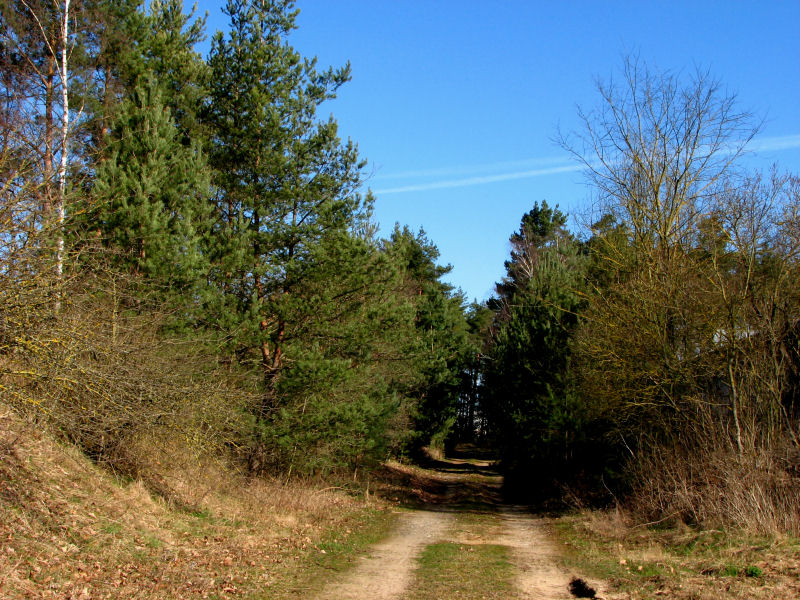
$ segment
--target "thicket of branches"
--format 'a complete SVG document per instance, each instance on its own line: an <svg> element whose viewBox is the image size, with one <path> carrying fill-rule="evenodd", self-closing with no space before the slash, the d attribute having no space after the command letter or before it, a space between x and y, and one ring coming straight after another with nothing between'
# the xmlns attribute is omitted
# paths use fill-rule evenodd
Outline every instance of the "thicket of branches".
<svg viewBox="0 0 800 600"><path fill-rule="evenodd" d="M513 238L507 278L500 284L489 383L503 382L507 389L491 399L497 436L508 441L508 431L519 432L506 454L507 467L528 478L539 470L560 484L579 485L595 475L591 488L624 482L635 505L648 520L676 518L705 523L730 523L771 531L797 530L800 514L798 467L800 463L800 371L798 277L800 179L779 173L747 174L740 160L758 125L705 71L687 77L655 71L634 58L625 64L621 80L599 85L601 104L595 111L581 113L584 131L561 138L564 146L585 166L596 200L587 238L582 241L563 231L564 216L544 205L527 214ZM525 361L515 371L504 357L509 354Z"/></svg>

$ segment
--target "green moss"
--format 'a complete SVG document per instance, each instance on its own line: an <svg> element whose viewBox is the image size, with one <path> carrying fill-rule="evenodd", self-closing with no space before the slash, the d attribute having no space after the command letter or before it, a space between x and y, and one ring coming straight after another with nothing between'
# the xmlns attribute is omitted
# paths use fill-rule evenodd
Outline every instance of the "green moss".
<svg viewBox="0 0 800 600"><path fill-rule="evenodd" d="M763 571L760 567L752 565L745 566L744 572L745 576L750 577L763 577Z"/></svg>

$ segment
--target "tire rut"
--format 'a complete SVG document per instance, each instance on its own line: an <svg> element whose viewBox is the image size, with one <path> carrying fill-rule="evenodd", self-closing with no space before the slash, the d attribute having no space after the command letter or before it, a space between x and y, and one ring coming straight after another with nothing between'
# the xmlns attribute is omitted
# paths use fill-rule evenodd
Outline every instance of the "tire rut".
<svg viewBox="0 0 800 600"><path fill-rule="evenodd" d="M369 555L360 559L360 563L349 572L345 580L331 584L316 596L316 600L392 600L401 598L411 581L416 567L416 558L426 546L441 539L449 528L454 516L448 513L421 510L401 514L394 532L388 539L372 547Z"/></svg>
<svg viewBox="0 0 800 600"><path fill-rule="evenodd" d="M503 506L499 517L504 527L504 531L495 542L511 548L512 558L518 572L516 584L522 598L541 600L559 600L571 597L568 591L571 575L558 566L557 557L558 553L548 536L542 520L530 514L523 506Z"/></svg>
<svg viewBox="0 0 800 600"><path fill-rule="evenodd" d="M515 598L531 600L561 600L572 597L568 587L573 576L559 564L557 547L550 538L546 521L532 513L524 506L504 504L500 494L502 480L489 464L457 460L436 461L430 470L415 470L396 468L407 476L412 475L414 488L432 490L424 494L427 503L421 508L402 513L393 534L383 542L372 547L369 555L360 559L359 564L346 574L343 580L329 584L314 600L400 600L413 581L417 558L427 545L437 542L495 544L508 547L517 573L515 580ZM493 514L497 524L490 535L460 535L456 533L458 516L474 510L484 514ZM605 598L603 588L592 583Z"/></svg>

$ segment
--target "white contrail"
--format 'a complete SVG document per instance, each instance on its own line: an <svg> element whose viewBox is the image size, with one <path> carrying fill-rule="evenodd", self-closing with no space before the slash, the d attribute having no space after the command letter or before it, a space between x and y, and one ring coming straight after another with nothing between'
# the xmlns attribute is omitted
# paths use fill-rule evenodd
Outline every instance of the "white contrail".
<svg viewBox="0 0 800 600"><path fill-rule="evenodd" d="M585 166L578 164L529 170L515 172L458 179L439 181L375 190L375 194L382 195L433 190L438 189L464 187L506 181L582 170Z"/></svg>
<svg viewBox="0 0 800 600"><path fill-rule="evenodd" d="M756 139L751 142L749 146L750 150L758 152L766 152L800 148L800 133L793 135L789 135Z"/></svg>
<svg viewBox="0 0 800 600"><path fill-rule="evenodd" d="M554 166L501 173L405 185L374 190L376 195L384 195L426 191L479 185L583 170L585 165L577 163L567 164L564 158L541 158L480 165L469 167L457 167L412 171L402 173L381 175L381 179L408 177L424 177L492 170L504 167L538 164L553 164ZM748 145L748 149L755 152L770 152L800 148L800 134L784 135L753 140Z"/></svg>
<svg viewBox="0 0 800 600"><path fill-rule="evenodd" d="M560 166L568 162L569 158L563 155L557 157L535 158L471 165L465 165L414 170L386 173L377 173L372 177L372 181L379 180L413 178L456 176L480 172L489 172L503 170L527 168L544 168L550 166Z"/></svg>

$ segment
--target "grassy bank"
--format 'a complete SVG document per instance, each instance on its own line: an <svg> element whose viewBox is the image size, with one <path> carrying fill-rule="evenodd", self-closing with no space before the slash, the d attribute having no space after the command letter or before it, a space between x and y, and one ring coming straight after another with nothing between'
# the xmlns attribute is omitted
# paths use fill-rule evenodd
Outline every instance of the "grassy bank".
<svg viewBox="0 0 800 600"><path fill-rule="evenodd" d="M143 479L121 479L87 459L74 447L59 442L6 407L0 405L0 597L11 599L34 598L220 598L224 597L269 598L303 597L308 591L321 586L332 571L343 569L367 546L382 536L393 519L387 504L375 499L304 483L247 479L215 461L191 461L176 450L162 472L151 472ZM194 467L180 472L174 467L184 459ZM161 493L154 493L152 482L158 480Z"/></svg>

